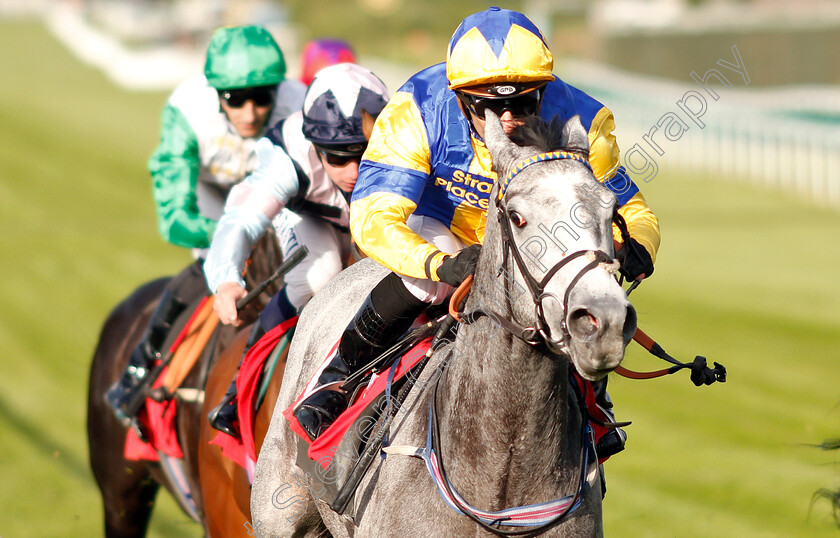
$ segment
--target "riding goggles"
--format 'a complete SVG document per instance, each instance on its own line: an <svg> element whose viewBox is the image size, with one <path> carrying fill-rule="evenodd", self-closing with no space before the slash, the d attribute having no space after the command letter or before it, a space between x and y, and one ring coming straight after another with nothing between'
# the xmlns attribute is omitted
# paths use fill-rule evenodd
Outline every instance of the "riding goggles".
<svg viewBox="0 0 840 538"><path fill-rule="evenodd" d="M359 162L364 152L367 147L367 143L358 143L354 144L337 146L323 146L315 145L315 149L321 156L323 160L332 166L344 166L353 161Z"/></svg>
<svg viewBox="0 0 840 538"><path fill-rule="evenodd" d="M226 90L219 90L219 95L226 103L230 108L240 108L244 106L247 101L253 101L255 106L264 107L274 104L276 95L276 85L260 86L247 88Z"/></svg>
<svg viewBox="0 0 840 538"><path fill-rule="evenodd" d="M516 84L498 84L481 88L472 88L456 91L457 94L465 109L479 118L484 118L486 109L492 110L497 116L501 116L505 111L509 111L515 117L520 117L538 114L543 94L544 81L538 87Z"/></svg>

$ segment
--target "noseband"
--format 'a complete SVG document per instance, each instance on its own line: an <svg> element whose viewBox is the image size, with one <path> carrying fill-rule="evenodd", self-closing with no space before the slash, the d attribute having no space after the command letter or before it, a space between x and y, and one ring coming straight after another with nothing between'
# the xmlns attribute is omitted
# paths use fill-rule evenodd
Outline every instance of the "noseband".
<svg viewBox="0 0 840 538"><path fill-rule="evenodd" d="M501 228L504 253L500 272L504 270L511 255L525 281L535 307L535 319L532 327L525 327L512 320L512 324L518 328L512 333L531 344L536 344L542 341L551 350L558 353L569 344L571 337L567 324L568 304L571 293L576 284L590 271L600 266L613 274L618 268L618 262L601 250L581 250L570 253L548 270L542 280L537 280L528 270L520 250L514 240L511 225L511 217L505 198L507 188L511 181L528 166L544 161L570 159L581 163L591 170L588 160L583 154L566 151L553 151L539 154L524 160L517 164L499 185L499 194L496 199L497 215ZM549 282L561 269L574 260L584 256L588 262L572 279L566 289L561 305L563 312L559 338L554 338L545 316L544 300L551 298L560 301L554 294L544 291ZM509 290L510 282L510 274L505 270L505 287Z"/></svg>

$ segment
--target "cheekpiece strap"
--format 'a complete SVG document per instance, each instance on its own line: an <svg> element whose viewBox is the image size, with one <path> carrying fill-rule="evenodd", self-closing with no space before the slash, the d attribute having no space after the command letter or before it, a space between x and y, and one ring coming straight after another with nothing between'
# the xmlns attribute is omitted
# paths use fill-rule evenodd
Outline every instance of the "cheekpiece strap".
<svg viewBox="0 0 840 538"><path fill-rule="evenodd" d="M523 160L516 165L509 173L502 182L499 187L499 200L502 199L508 186L515 176L522 172L524 169L533 164L546 161L553 160L569 159L577 161L585 165L591 170L591 166L587 157L578 153L566 151L558 150L536 155Z"/></svg>

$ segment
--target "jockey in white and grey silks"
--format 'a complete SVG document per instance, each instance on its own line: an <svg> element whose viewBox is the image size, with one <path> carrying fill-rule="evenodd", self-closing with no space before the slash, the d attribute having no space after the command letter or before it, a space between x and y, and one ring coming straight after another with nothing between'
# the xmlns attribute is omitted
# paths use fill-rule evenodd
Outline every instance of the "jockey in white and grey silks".
<svg viewBox="0 0 840 538"><path fill-rule="evenodd" d="M204 268L208 286L215 295L214 309L223 323L240 325L235 302L246 294L241 275L252 247L267 228L273 226L285 258L304 245L310 254L284 276L284 286L271 300L252 329L245 352L266 332L295 316L318 290L343 269L352 255L349 229L349 199L358 175L358 166L375 118L388 102L387 88L373 73L355 64L341 63L318 71L306 94L303 109L271 129L255 148L260 166L246 180L232 189L211 245ZM211 425L223 432L238 438L236 424L236 386L234 380L222 402L210 414Z"/></svg>
<svg viewBox="0 0 840 538"><path fill-rule="evenodd" d="M175 89L163 110L160 142L149 163L160 234L170 243L192 249L196 261L171 280L161 298L142 340L133 351L126 369L119 380L106 392L105 399L119 420L142 433L134 418L145 400L143 387L152 381L149 374L153 359L160 356L160 349L173 322L186 307L207 292L201 266L230 187L244 179L256 166L255 144L267 129L301 107L305 88L300 82L285 80L286 65L282 52L269 32L260 26L235 26L218 29L214 34L208 47L203 75L188 79Z"/></svg>
<svg viewBox="0 0 840 538"><path fill-rule="evenodd" d="M658 220L620 163L612 112L597 100L553 75L553 57L539 29L522 13L493 7L463 19L450 41L446 62L425 69L412 76L395 94L376 123L351 202L351 233L358 248L391 271L373 290L343 334L338 349L317 380L321 388L300 402L294 413L300 425L313 441L347 408L348 391L333 389L370 360L370 355L389 347L429 304L439 304L450 291L473 272L483 238L490 193L497 179L491 155L483 141L485 110L492 110L500 119L507 135L527 116L538 116L547 121L557 117L565 121L577 115L588 133L588 160L598 181L616 195L618 210L630 232L626 242L617 228L613 231L622 274L632 281L650 276L660 240ZM623 436L610 448L599 446L599 455L623 449ZM610 405L604 393L603 404Z"/></svg>
<svg viewBox="0 0 840 538"><path fill-rule="evenodd" d="M231 190L204 267L209 289L216 291L224 282L234 282L244 288L245 282L241 275L251 250L270 222L278 238L285 259L300 245L306 245L311 253L284 277L286 300L296 310L303 307L316 289L338 272L349 255L349 196L328 177L313 145L302 135L303 113L299 111L272 129L257 143L256 152L260 165L254 173ZM232 321L237 314L235 309L222 319Z"/></svg>

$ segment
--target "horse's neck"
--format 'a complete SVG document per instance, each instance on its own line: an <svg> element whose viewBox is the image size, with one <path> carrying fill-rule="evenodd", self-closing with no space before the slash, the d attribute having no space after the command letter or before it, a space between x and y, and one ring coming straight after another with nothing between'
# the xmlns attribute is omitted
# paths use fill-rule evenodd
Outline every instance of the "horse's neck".
<svg viewBox="0 0 840 538"><path fill-rule="evenodd" d="M566 489L573 483L580 443L578 410L569 407L569 391L568 362L543 356L534 348L514 338L485 317L479 322L460 331L446 375L442 378L438 399L442 451L451 479L467 498L482 499L486 504L499 505L523 504L555 494L557 489ZM502 306L497 299L484 303Z"/></svg>

